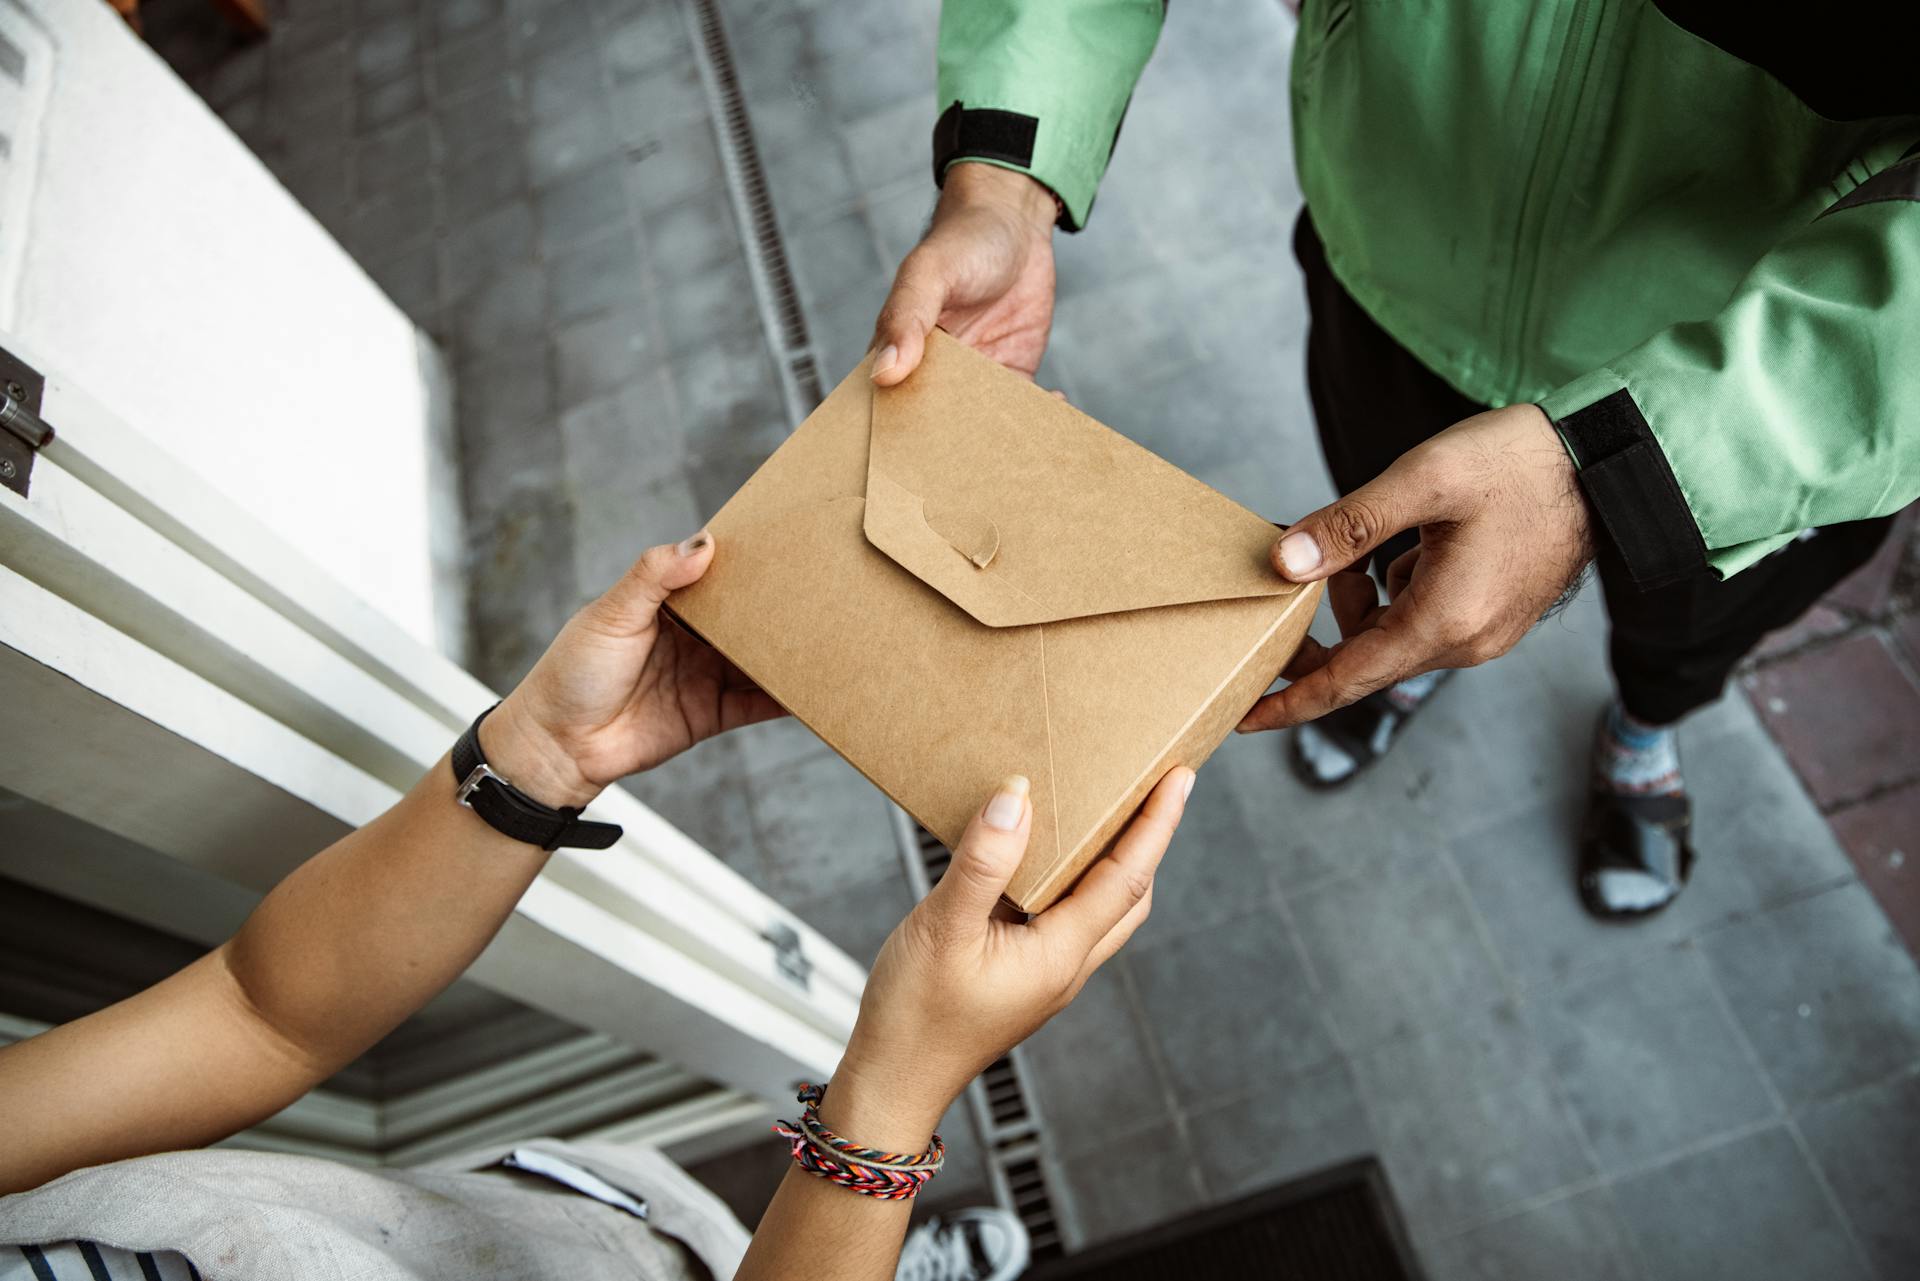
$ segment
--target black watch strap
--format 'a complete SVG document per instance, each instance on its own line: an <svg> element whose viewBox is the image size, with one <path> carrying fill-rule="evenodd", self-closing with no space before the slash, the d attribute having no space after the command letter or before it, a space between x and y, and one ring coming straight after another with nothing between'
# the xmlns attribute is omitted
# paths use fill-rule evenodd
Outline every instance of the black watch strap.
<svg viewBox="0 0 1920 1281"><path fill-rule="evenodd" d="M569 807L553 808L530 798L488 767L479 739L479 726L494 708L490 707L462 734L452 750L451 765L457 788L455 798L496 830L512 838L551 851L562 848L607 849L619 840L624 831L619 825L580 819L581 810Z"/></svg>

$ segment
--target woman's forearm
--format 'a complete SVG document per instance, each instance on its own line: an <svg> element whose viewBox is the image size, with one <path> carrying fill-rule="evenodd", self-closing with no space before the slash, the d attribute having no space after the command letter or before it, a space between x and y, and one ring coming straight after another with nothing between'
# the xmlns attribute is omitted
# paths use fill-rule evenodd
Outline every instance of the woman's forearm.
<svg viewBox="0 0 1920 1281"><path fill-rule="evenodd" d="M226 969L254 1014L311 1060L320 1080L351 1061L455 979L487 945L548 859L547 852L499 834L454 799L455 782L444 757L392 809L304 864L275 888L220 951Z"/></svg>
<svg viewBox="0 0 1920 1281"><path fill-rule="evenodd" d="M0 1051L0 1112L8 1116L9 1143L0 1146L0 1193L28 1187L75 1168L155 1151L207 1144L269 1117L344 1066L448 984L486 945L544 863L545 852L501 836L455 800L450 768L443 758L393 809L310 859L265 897L232 940L154 987L80 1020ZM486 740L490 760L514 748Z"/></svg>
<svg viewBox="0 0 1920 1281"><path fill-rule="evenodd" d="M889 937L873 967L849 1047L819 1104L819 1124L853 1143L890 1153L923 1151L938 1119L974 1076L1062 1007L1147 917L1153 875L1184 809L1195 775L1176 767L1151 792L1140 814L1064 900L1027 922L999 919L1000 898L1024 858L1033 818L1028 779L1013 776L985 803L955 848L947 874ZM884 1280L892 1277L908 1216L908 1203L869 1198L797 1169L786 1174L737 1275L740 1281Z"/></svg>
<svg viewBox="0 0 1920 1281"><path fill-rule="evenodd" d="M0 1193L27 1187L84 1165L216 1141L272 1115L357 1056L451 982L492 939L549 855L502 835L456 801L451 768L444 757L390 811L310 859L267 896L231 941L155 986L108 1008L0 1050L0 1113L8 1141L0 1144ZM701 577L715 552L704 532L679 545L651 548L615 586L577 613L518 689L484 720L479 733L488 763L530 797L554 807L585 807L607 781L644 771L711 734L779 714L779 708L706 647L657 623L658 606L671 591Z"/></svg>
<svg viewBox="0 0 1920 1281"><path fill-rule="evenodd" d="M788 1171L755 1232L750 1249L735 1277L739 1281L883 1281L893 1277L913 1202L881 1200L859 1194L795 1167ZM907 1105L902 1094L879 1086L866 1090L858 1072L845 1063L821 1104L820 1119L827 1128L862 1144L892 1151L919 1152L928 1147L939 1111L930 1104Z"/></svg>

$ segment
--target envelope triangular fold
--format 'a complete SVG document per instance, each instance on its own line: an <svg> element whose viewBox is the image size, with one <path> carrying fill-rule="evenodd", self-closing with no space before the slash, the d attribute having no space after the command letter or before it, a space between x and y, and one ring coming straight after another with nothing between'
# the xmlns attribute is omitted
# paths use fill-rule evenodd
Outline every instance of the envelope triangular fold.
<svg viewBox="0 0 1920 1281"><path fill-rule="evenodd" d="M1192 602L1284 595L1297 589L1274 574L1267 559L1274 526L1114 431L936 330L914 375L899 386L873 392L865 531L870 541L988 626L1015 626ZM930 521L932 514L996 531L996 552L981 566Z"/></svg>

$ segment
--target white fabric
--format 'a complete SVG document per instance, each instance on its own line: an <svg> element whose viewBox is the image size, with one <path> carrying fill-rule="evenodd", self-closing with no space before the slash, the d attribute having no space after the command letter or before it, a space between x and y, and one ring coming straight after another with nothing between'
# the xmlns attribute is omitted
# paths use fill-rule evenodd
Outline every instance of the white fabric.
<svg viewBox="0 0 1920 1281"><path fill-rule="evenodd" d="M521 1147L513 1150L503 1161L503 1165L543 1177L645 1220L648 1212L645 1204L576 1164L552 1153L529 1147Z"/></svg>
<svg viewBox="0 0 1920 1281"><path fill-rule="evenodd" d="M730 1279L744 1254L749 1235L716 1198L652 1148L543 1140L513 1146L554 1154L647 1205L647 1221L537 1176L495 1168L507 1148L420 1170L375 1170L301 1156L221 1150L161 1154L78 1171L32 1191L0 1199L0 1247L87 1240L135 1251L178 1250L209 1281L313 1281L317 1278L468 1281L484 1278L545 1281L696 1281L705 1276Z"/></svg>

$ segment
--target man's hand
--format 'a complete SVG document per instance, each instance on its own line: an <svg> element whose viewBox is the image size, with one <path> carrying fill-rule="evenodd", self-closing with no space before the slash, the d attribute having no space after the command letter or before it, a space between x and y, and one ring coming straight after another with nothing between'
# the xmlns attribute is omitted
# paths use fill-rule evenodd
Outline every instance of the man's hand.
<svg viewBox="0 0 1920 1281"><path fill-rule="evenodd" d="M1503 654L1577 583L1592 554L1589 508L1577 485L1574 466L1554 427L1537 406L1523 403L1464 420L1403 455L1377 479L1290 527L1272 549L1274 567L1296 583L1329 579L1329 594L1343 639L1329 649L1309 639L1284 674L1293 683L1256 704L1239 726L1242 732L1280 728L1306 722L1400 680L1429 670L1476 665ZM1382 606L1364 564L1367 554L1394 534L1417 526L1421 542L1388 567L1387 604Z"/></svg>
<svg viewBox="0 0 1920 1281"><path fill-rule="evenodd" d="M1057 207L1049 189L1024 174L981 163L959 163L950 169L928 233L903 261L875 326L872 377L877 386L894 386L906 378L919 365L928 333L938 324L966 345L1032 378L1046 349L1053 308L1055 281L1051 237Z"/></svg>
<svg viewBox="0 0 1920 1281"><path fill-rule="evenodd" d="M851 1041L821 1109L828 1126L865 1144L918 1151L951 1102L974 1076L1071 1002L1093 972L1122 946L1150 913L1153 876L1181 817L1195 774L1177 767L1163 778L1109 853L1091 867L1071 894L1025 923L1008 919L999 902L1026 850L1033 815L1025 778L1009 780L976 816L956 849L947 875L889 937L874 966Z"/></svg>
<svg viewBox="0 0 1920 1281"><path fill-rule="evenodd" d="M583 806L608 783L656 765L701 740L726 730L783 715L782 709L709 646L659 618L659 608L672 591L698 580L712 562L715 540L703 531L679 544L650 548L611 589L576 613L522 683L482 725L483 748L498 771L536 799L555 806Z"/></svg>

